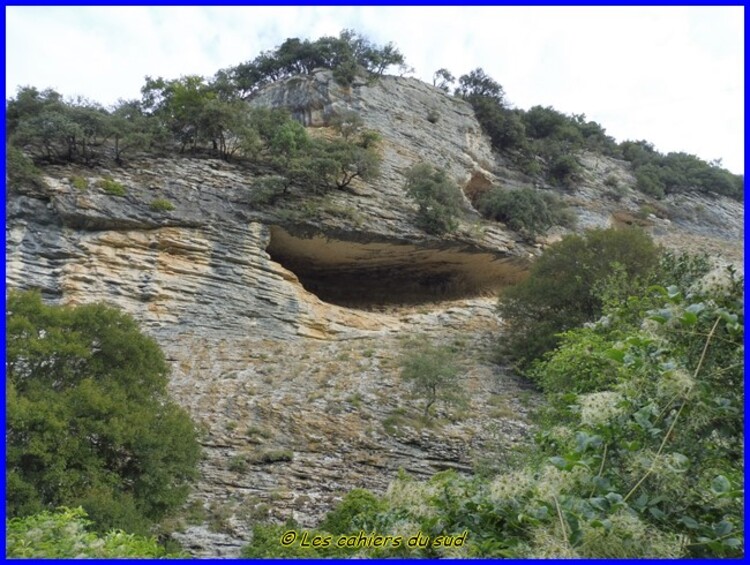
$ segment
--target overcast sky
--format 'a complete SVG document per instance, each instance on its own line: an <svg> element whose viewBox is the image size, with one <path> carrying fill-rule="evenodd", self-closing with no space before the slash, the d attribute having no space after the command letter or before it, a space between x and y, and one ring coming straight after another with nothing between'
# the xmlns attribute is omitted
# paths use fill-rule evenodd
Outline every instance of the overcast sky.
<svg viewBox="0 0 750 565"><path fill-rule="evenodd" d="M602 124L615 139L648 139L661 151L686 151L709 161L720 157L732 172L744 172L744 9L740 7L192 7L169 7L6 7L6 97L12 97L19 85L54 88L66 96L82 95L108 105L120 98L137 98L145 75L173 78L188 74L213 75L214 71L255 57L260 51L276 47L287 37L314 38L351 28L379 44L395 42L420 79L430 82L434 71L443 66L458 76L479 66L504 87L508 99L519 108L548 104L565 113L583 113Z"/></svg>

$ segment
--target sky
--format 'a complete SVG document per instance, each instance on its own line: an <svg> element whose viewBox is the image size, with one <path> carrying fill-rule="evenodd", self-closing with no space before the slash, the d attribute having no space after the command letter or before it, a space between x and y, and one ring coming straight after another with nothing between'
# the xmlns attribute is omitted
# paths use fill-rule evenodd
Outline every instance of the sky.
<svg viewBox="0 0 750 565"><path fill-rule="evenodd" d="M415 72L411 75L430 83L435 70L446 67L456 77L478 67L502 85L513 106L526 109L535 105L552 106L565 113L581 113L603 125L616 140L647 139L663 152L684 151L710 161L721 158L724 166L736 173L744 172L744 7L735 7L316 7L107 6L103 7L6 7L6 99L14 96L19 86L51 87L66 96L83 96L109 106L119 99L139 98L144 76L171 78L192 74L211 76L219 69L238 64L293 37L314 39L350 28L379 44L394 42Z"/></svg>

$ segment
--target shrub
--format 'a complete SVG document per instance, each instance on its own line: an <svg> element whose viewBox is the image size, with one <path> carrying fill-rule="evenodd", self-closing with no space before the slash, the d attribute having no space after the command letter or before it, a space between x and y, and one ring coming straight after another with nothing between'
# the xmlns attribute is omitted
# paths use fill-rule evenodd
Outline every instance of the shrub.
<svg viewBox="0 0 750 565"><path fill-rule="evenodd" d="M538 235L554 225L563 225L570 226L571 222L575 220L575 215L571 218L558 198L551 194L541 192L528 188L516 190L507 190L495 188L482 195L477 204L477 208L485 217L506 223L510 228L531 237Z"/></svg>
<svg viewBox="0 0 750 565"><path fill-rule="evenodd" d="M638 169L635 174L637 183L636 186L637 190L655 198L663 198L665 195L665 187L660 177L659 169L655 165L649 164Z"/></svg>
<svg viewBox="0 0 750 565"><path fill-rule="evenodd" d="M159 212L163 212L170 211L174 210L174 205L167 199L159 198L154 200L150 203L149 207L152 211Z"/></svg>
<svg viewBox="0 0 750 565"><path fill-rule="evenodd" d="M25 155L22 151L7 143L6 156L6 172L8 179L8 187L13 190L17 190L23 187L41 188L45 186L41 176L41 171L36 167L31 159Z"/></svg>
<svg viewBox="0 0 750 565"><path fill-rule="evenodd" d="M628 284L620 290L626 296L642 284L641 280L655 269L658 263L659 251L648 235L637 229L590 230L583 236L569 235L547 248L532 267L528 279L506 290L501 297L499 308L501 315L508 324L507 336L501 349L504 354L518 361L520 368L527 368L530 362L555 346L558 341L557 334L588 321L593 321L600 315L602 306L601 285L613 274L613 270L621 269Z"/></svg>
<svg viewBox="0 0 750 565"><path fill-rule="evenodd" d="M107 193L114 196L125 196L126 192L125 188L120 182L116 181L110 177L106 177L97 181L97 186L103 189Z"/></svg>
<svg viewBox="0 0 750 565"><path fill-rule="evenodd" d="M447 174L443 169L435 168L427 164L417 164L407 172L407 179L405 187L407 194L416 201L419 207L417 218L418 225L427 232L438 235L453 231L458 228L457 217L461 210L461 197L459 187L448 178Z"/></svg>
<svg viewBox="0 0 750 565"><path fill-rule="evenodd" d="M620 184L618 178L614 175L611 174L606 177L604 181L604 185L610 188L615 189L619 188Z"/></svg>
<svg viewBox="0 0 750 565"><path fill-rule="evenodd" d="M545 355L543 361L534 363L528 375L546 391L556 393L586 393L600 391L612 385L617 380L617 363L607 355L612 343L589 328L577 328L558 335L558 347Z"/></svg>
<svg viewBox="0 0 750 565"><path fill-rule="evenodd" d="M76 189L80 191L85 191L88 187L88 181L84 178L80 176L74 176L70 178L71 185Z"/></svg>
<svg viewBox="0 0 750 565"><path fill-rule="evenodd" d="M61 508L53 512L46 511L22 518L13 518L6 522L6 558L143 558L188 557L184 553L168 554L163 547L159 546L155 537L145 537L126 533L120 530L110 531L101 536L87 530L92 524L84 510L80 507L75 509Z"/></svg>
<svg viewBox="0 0 750 565"><path fill-rule="evenodd" d="M246 471L247 467L247 457L241 454L233 456L229 461L228 468L231 472L242 473Z"/></svg>
<svg viewBox="0 0 750 565"><path fill-rule="evenodd" d="M246 458L254 463L269 464L279 462L289 462L293 460L293 453L291 450L278 449L265 451L255 454L250 455Z"/></svg>
<svg viewBox="0 0 750 565"><path fill-rule="evenodd" d="M267 176L257 179L253 184L250 191L247 192L246 202L254 208L274 204L287 192L290 183L288 179L279 175Z"/></svg>
<svg viewBox="0 0 750 565"><path fill-rule="evenodd" d="M476 97L469 100L474 110L475 116L483 130L489 137L492 145L497 151L517 150L524 151L528 149L528 144L523 124L517 112L501 106L494 99L483 97Z"/></svg>
<svg viewBox="0 0 750 565"><path fill-rule="evenodd" d="M560 154L553 157L549 165L549 173L550 177L561 185L565 187L571 188L578 179L581 167L576 158L570 154Z"/></svg>
<svg viewBox="0 0 750 565"><path fill-rule="evenodd" d="M323 530L336 534L350 534L363 530L367 532L375 531L378 524L378 514L386 509L386 504L375 496L372 492L362 489L353 489L327 514L321 525Z"/></svg>
<svg viewBox="0 0 750 565"><path fill-rule="evenodd" d="M193 423L185 411L168 398L166 389L168 366L155 340L142 334L132 318L106 305L92 304L75 308L43 305L39 293L10 291L7 302L6 327L7 362L6 505L8 516L23 516L61 505L83 506L100 531L119 527L139 534L182 504L188 493L189 482L195 477L200 450Z"/></svg>

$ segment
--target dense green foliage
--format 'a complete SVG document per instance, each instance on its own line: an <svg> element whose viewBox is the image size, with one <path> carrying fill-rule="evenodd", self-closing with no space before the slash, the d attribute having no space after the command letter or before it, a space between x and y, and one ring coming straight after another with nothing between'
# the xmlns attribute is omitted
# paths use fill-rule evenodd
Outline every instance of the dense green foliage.
<svg viewBox="0 0 750 565"><path fill-rule="evenodd" d="M41 171L34 165L33 161L17 148L11 145L6 145L6 172L9 190L17 190L23 186L27 186L41 188L44 183L41 177Z"/></svg>
<svg viewBox="0 0 750 565"><path fill-rule="evenodd" d="M637 189L658 199L666 194L691 191L729 196L738 199L743 199L744 176L732 174L718 164L710 164L695 156L683 153L660 154L646 141L624 141L618 145L600 124L587 119L584 114L565 115L551 107L535 106L527 110L512 109L507 102L503 87L479 68L459 78L455 93L469 102L473 107L477 119L496 150L507 153L530 175L544 173L549 181L562 187L573 188L579 180L582 169L576 155L584 150L626 160L632 163L637 181ZM445 68L435 72L434 84L444 90L454 77Z"/></svg>
<svg viewBox="0 0 750 565"><path fill-rule="evenodd" d="M679 281L683 286L638 286L631 295L622 295L622 276L609 279L614 288L601 290L606 299L599 322L569 331L556 350L534 368L539 382L548 390L549 402L539 416L534 450L529 450L511 467L492 478L466 477L451 471L437 474L427 481L415 481L402 472L381 497L358 490L347 496L311 534L333 541L326 547L301 547L299 528L294 542L282 549L279 539L295 525L262 527L273 535L257 536L244 551L245 556L295 556L424 557L615 558L742 557L744 537L743 508L743 400L744 338L743 279L730 270L712 278L706 277L705 259L671 255L663 261L659 272ZM362 531L408 539L419 532L430 540L422 545L334 547L340 536ZM435 546L438 537L465 533L465 543Z"/></svg>
<svg viewBox="0 0 750 565"><path fill-rule="evenodd" d="M379 174L378 134L364 129L361 118L351 119L351 111L332 119L332 125L339 135L333 139L311 138L302 126L283 110L251 109L244 99L268 83L300 74L307 74L316 68L330 68L341 83L348 84L357 76L378 77L393 65L403 65L403 57L392 44L381 47L346 29L337 37L324 37L315 41L290 39L275 50L262 53L252 61L221 71L211 79L193 75L172 79L146 77L141 100L121 101L109 110L85 99L67 100L50 88L41 92L32 87L23 87L6 105L10 186L40 184L40 178L26 154L39 163L75 163L87 166L101 164L111 159L120 165L138 153L163 154L178 151L237 161L268 172L269 167L280 181L259 201L274 202L294 185L307 193L320 194L332 189L347 189L354 178L373 179ZM109 183L101 187L111 194L123 196L124 190Z"/></svg>
<svg viewBox="0 0 750 565"><path fill-rule="evenodd" d="M524 150L525 135L522 123L517 113L507 107L503 88L479 67L466 75L462 75L458 80L459 84L454 93L470 103L480 124L489 137L494 148L498 150Z"/></svg>
<svg viewBox="0 0 750 565"><path fill-rule="evenodd" d="M501 346L502 353L517 361L520 368L524 368L533 360L554 347L558 341L557 334L586 322L594 321L600 316L603 303L601 289L608 279L618 276L622 284L621 292L624 297L633 292L657 266L659 253L650 238L641 231L633 229L621 230L590 230L585 235L570 235L548 247L534 264L527 279L505 291L501 297L499 306L500 314L508 325L508 331Z"/></svg>
<svg viewBox="0 0 750 565"><path fill-rule="evenodd" d="M658 198L670 194L692 190L704 193L720 194L742 200L744 193L744 176L735 175L715 164L710 164L695 156L684 153L674 152L664 155L655 150L652 144L645 141L625 141L620 146L624 158L633 164L638 190Z"/></svg>
<svg viewBox="0 0 750 565"><path fill-rule="evenodd" d="M109 177L101 179L96 183L98 187L108 194L115 196L126 196L126 190L124 186L119 182Z"/></svg>
<svg viewBox="0 0 750 565"><path fill-rule="evenodd" d="M26 517L9 519L6 524L6 558L147 558L188 557L184 554L171 554L158 544L155 537L145 537L126 533L121 530L112 530L102 535L89 531L92 524L81 507L75 509L61 508L54 512L46 511Z"/></svg>
<svg viewBox="0 0 750 565"><path fill-rule="evenodd" d="M8 516L25 516L62 505L84 507L100 532L115 527L140 534L184 502L200 453L194 426L187 413L166 397L168 367L156 342L141 333L133 319L117 310L96 303L74 308L44 305L38 292L9 292L6 319L6 403L7 415L6 504Z"/></svg>
<svg viewBox="0 0 750 565"><path fill-rule="evenodd" d="M280 109L249 108L240 100L222 100L215 87L200 77L192 76L174 80L146 78L142 102L127 102L110 112L96 108L98 134L79 143L70 131L77 130L76 120L87 116L91 108L80 106L79 102L66 102L54 91L37 92L33 89L21 89L16 99L8 102L9 128L9 175L12 188L21 184L40 185L40 177L33 164L19 148L41 162L72 162L93 166L109 157L122 164L124 155L136 150L158 152L176 149L180 151L203 152L226 160L235 159L252 166L274 171L282 181L268 199L273 200L287 193L291 185L299 186L307 193L320 194L332 189L346 189L355 178L370 180L378 176L381 159L378 148L379 135L364 128L361 119L350 111L332 119L332 126L337 135L331 139L311 138L304 127ZM125 196L125 188L111 179L104 179L98 183L108 194ZM49 123L70 123L72 129L49 129ZM57 116L50 122L38 119L40 115L48 116Z"/></svg>
<svg viewBox="0 0 750 565"><path fill-rule="evenodd" d="M405 189L408 196L414 199L418 205L417 224L427 232L434 234L442 234L453 231L458 227L457 219L461 211L461 196L460 191L456 183L450 180L445 170L423 163L414 166L407 172Z"/></svg>
<svg viewBox="0 0 750 565"><path fill-rule="evenodd" d="M529 237L533 237L542 233L552 226L558 225L573 227L575 220L575 216L570 209L566 208L554 194L543 192L528 188L509 190L494 188L481 195L476 203L476 207L484 217L505 223L513 230L523 233Z"/></svg>
<svg viewBox="0 0 750 565"><path fill-rule="evenodd" d="M312 73L315 69L322 68L333 69L336 80L343 85L350 85L357 76L380 76L391 67L404 65L404 57L392 43L381 47L373 44L366 38L350 30L343 30L338 37L325 36L313 41L289 38L274 50L263 52L254 59L219 72L215 79L224 91L246 98L267 84L293 76Z"/></svg>

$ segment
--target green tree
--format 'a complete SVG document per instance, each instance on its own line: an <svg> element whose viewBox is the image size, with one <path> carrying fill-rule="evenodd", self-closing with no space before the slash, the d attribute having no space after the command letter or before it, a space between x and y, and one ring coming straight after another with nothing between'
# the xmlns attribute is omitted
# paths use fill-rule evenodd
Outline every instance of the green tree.
<svg viewBox="0 0 750 565"><path fill-rule="evenodd" d="M141 104L145 111L159 121L161 126L169 130L180 145L180 152L188 148L195 149L201 139L207 137L200 126L204 125L201 119L207 103L216 98L217 94L204 78L196 75L189 75L177 79L167 80L160 77L153 79L147 75L144 85L141 90L142 96Z"/></svg>
<svg viewBox="0 0 750 565"><path fill-rule="evenodd" d="M412 343L406 351L400 356L401 378L410 384L413 394L424 401L424 416L428 417L430 408L437 402L441 401L449 405L461 404L463 399L457 379L459 374L459 370L455 362L453 353L449 348L442 346L436 346L426 343Z"/></svg>
<svg viewBox="0 0 750 565"><path fill-rule="evenodd" d="M456 94L461 97L470 101L476 98L487 98L492 100L501 106L505 106L505 93L503 87L493 79L487 75L482 68L478 68L465 75L458 78L459 85L456 89Z"/></svg>
<svg viewBox="0 0 750 565"><path fill-rule="evenodd" d="M179 506L187 496L190 480L195 477L200 450L194 426L188 415L168 398L166 390L168 367L156 342L142 334L132 318L114 309L96 303L75 308L44 305L38 292L9 292L6 319L6 382L7 412L6 507L9 516L24 516L62 505L83 506L100 529L121 528L138 534Z"/></svg>
<svg viewBox="0 0 750 565"><path fill-rule="evenodd" d="M15 98L8 100L6 104L6 135L11 136L14 134L21 123L26 119L40 114L44 111L55 112L61 112L64 108L64 104L62 95L52 89L46 89L40 92L37 88L29 86L19 87Z"/></svg>
<svg viewBox="0 0 750 565"><path fill-rule="evenodd" d="M119 164L123 164L123 156L136 151L149 149L154 142L164 142L165 131L158 131L158 125L156 120L152 120L145 114L139 100L119 100L112 110L109 122L110 134L113 141L112 151L115 162Z"/></svg>
<svg viewBox="0 0 750 565"><path fill-rule="evenodd" d="M457 217L460 213L462 200L458 186L449 179L445 170L424 163L413 166L407 173L405 189L408 195L416 201L419 207L417 217L418 225L427 232L438 235L453 231L457 228Z"/></svg>
<svg viewBox="0 0 750 565"><path fill-rule="evenodd" d="M649 236L640 230L595 229L580 235L568 235L558 242L549 246L533 265L526 280L507 289L500 298L499 312L508 325L501 350L504 354L518 362L521 368L525 368L535 359L556 346L559 333L596 319L601 313L603 302L600 289L611 276L621 274L625 282L620 290L622 298L636 291L657 266L660 252Z"/></svg>

